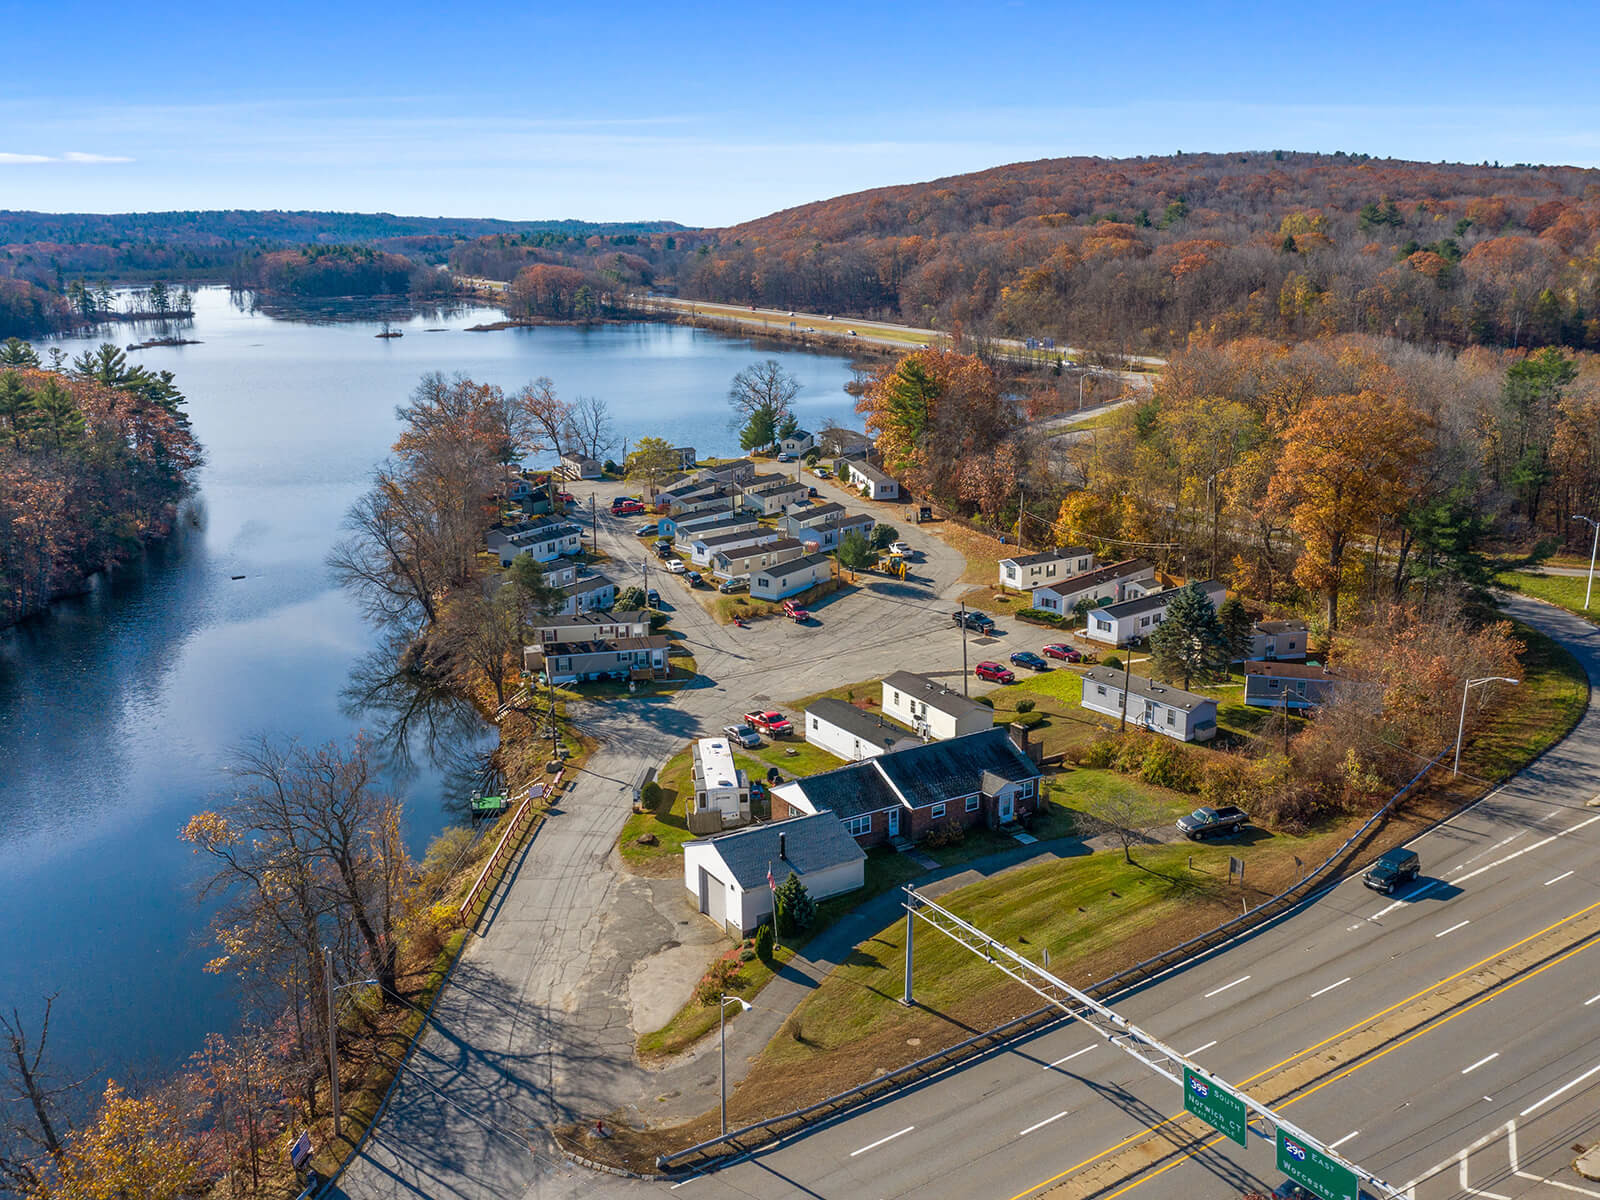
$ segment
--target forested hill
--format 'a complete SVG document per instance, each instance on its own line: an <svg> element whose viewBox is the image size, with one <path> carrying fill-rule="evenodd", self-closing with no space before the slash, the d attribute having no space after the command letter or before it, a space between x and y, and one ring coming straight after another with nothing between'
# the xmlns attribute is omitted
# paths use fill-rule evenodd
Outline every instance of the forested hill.
<svg viewBox="0 0 1600 1200"><path fill-rule="evenodd" d="M685 296L898 317L911 321L1140 349L1178 346L1196 332L1219 338L1254 333L1291 337L1343 331L1394 333L1411 340L1600 346L1600 171L1561 167L1435 164L1277 151L1114 160L1083 158L1045 160L815 202L722 230L677 265L677 289Z"/></svg>
<svg viewBox="0 0 1600 1200"><path fill-rule="evenodd" d="M156 242L177 245L206 245L268 242L277 245L373 242L388 238L430 236L470 238L499 233L511 234L553 232L577 236L674 231L684 227L669 221L594 223L575 220L517 221L476 218L417 217L324 211L233 210L106 214L80 213L56 214L0 210L0 245L35 242L70 244L86 243Z"/></svg>

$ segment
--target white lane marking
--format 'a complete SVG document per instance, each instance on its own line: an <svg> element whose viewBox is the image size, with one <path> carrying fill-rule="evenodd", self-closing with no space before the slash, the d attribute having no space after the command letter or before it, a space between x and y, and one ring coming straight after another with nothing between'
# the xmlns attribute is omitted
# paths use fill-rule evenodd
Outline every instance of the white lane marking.
<svg viewBox="0 0 1600 1200"><path fill-rule="evenodd" d="M1437 888L1443 886L1445 880L1434 880L1410 893L1402 899L1395 900L1366 920L1375 921L1391 912L1408 904L1413 901L1418 899Z"/></svg>
<svg viewBox="0 0 1600 1200"><path fill-rule="evenodd" d="M1328 1149L1336 1149L1359 1135L1360 1130L1356 1130L1329 1144Z"/></svg>
<svg viewBox="0 0 1600 1200"><path fill-rule="evenodd" d="M1508 1123L1508 1155L1512 1172L1518 1177L1544 1183L1556 1188L1591 1197L1600 1197L1600 1192L1534 1174L1521 1169L1515 1120Z"/></svg>
<svg viewBox="0 0 1600 1200"><path fill-rule="evenodd" d="M1469 1073L1499 1057L1501 1052L1494 1052L1463 1069L1460 1073L1464 1075Z"/></svg>
<svg viewBox="0 0 1600 1200"><path fill-rule="evenodd" d="M1470 920L1464 920L1446 929L1436 933L1434 936L1436 939L1444 936L1470 924Z"/></svg>
<svg viewBox="0 0 1600 1200"><path fill-rule="evenodd" d="M1346 977L1335 983L1329 985L1310 994L1310 998L1316 998L1342 985L1351 981L1351 977Z"/></svg>
<svg viewBox="0 0 1600 1200"><path fill-rule="evenodd" d="M1045 1066L1043 1070L1049 1070L1089 1052L1097 1047L1089 1046L1074 1052Z"/></svg>
<svg viewBox="0 0 1600 1200"><path fill-rule="evenodd" d="M1545 882L1544 886L1549 886L1575 874L1575 870L1569 870Z"/></svg>
<svg viewBox="0 0 1600 1200"><path fill-rule="evenodd" d="M880 1139L851 1152L849 1156L854 1157L874 1149L907 1133L911 1132L916 1126L908 1126L901 1130Z"/></svg>
<svg viewBox="0 0 1600 1200"><path fill-rule="evenodd" d="M1583 1006L1588 1006L1600 1001L1600 994L1596 994L1596 995L1585 1001Z"/></svg>
<svg viewBox="0 0 1600 1200"><path fill-rule="evenodd" d="M1191 1057L1199 1053L1216 1045L1217 1041L1215 1039L1190 1051L1188 1056Z"/></svg>
<svg viewBox="0 0 1600 1200"><path fill-rule="evenodd" d="M1020 1131L1018 1136L1024 1136L1041 1128L1067 1115L1068 1111L1062 1111L1031 1126Z"/></svg>
<svg viewBox="0 0 1600 1200"><path fill-rule="evenodd" d="M1462 883L1561 838L1569 835L1600 821L1600 815L1596 815L1488 864L1453 881L1457 884Z"/></svg>
<svg viewBox="0 0 1600 1200"><path fill-rule="evenodd" d="M1600 1064L1597 1065L1541 1099L1519 1113L1519 1117L1525 1117L1578 1085L1587 1079L1600 1073Z"/></svg>
<svg viewBox="0 0 1600 1200"><path fill-rule="evenodd" d="M1220 994L1250 979L1252 977L1247 975L1204 994L1204 998L1210 998Z"/></svg>

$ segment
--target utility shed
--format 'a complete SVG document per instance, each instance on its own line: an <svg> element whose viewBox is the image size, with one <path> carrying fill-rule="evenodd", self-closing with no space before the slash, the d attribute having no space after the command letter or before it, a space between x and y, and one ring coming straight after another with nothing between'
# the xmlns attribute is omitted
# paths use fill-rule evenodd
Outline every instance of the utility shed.
<svg viewBox="0 0 1600 1200"><path fill-rule="evenodd" d="M688 842L684 844L684 883L699 911L736 936L747 935L772 916L773 906L768 882L769 870L773 884L782 884L793 871L814 900L820 901L863 886L865 853L832 813L820 812Z"/></svg>

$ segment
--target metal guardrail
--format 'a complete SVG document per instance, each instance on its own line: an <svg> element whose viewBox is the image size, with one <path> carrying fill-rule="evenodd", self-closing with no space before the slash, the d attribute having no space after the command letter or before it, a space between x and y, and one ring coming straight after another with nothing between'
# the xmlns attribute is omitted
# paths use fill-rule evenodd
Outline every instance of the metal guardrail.
<svg viewBox="0 0 1600 1200"><path fill-rule="evenodd" d="M530 785L510 822L504 830L498 844L466 895L458 911L464 919L473 911L483 889L498 867L502 867L520 841L520 836L528 821L535 802L555 792L560 784L565 768L561 768L548 784Z"/></svg>
<svg viewBox="0 0 1600 1200"><path fill-rule="evenodd" d="M934 1072L1048 1024L1070 1018L1052 1004L1033 1011L890 1072L808 1106L757 1122L656 1159L656 1166L663 1171L673 1171L698 1156L708 1163L731 1153L744 1153L782 1134L785 1124L802 1125L821 1114L835 1115L876 1096L911 1085ZM1436 754L1411 779L1318 866L1294 884L1253 909L1175 947L1083 989L1090 996L1101 1000L1220 946L1250 928L1269 921L1295 908L1327 884L1323 877L1379 824L1448 753L1447 749ZM741 1141L754 1134L763 1134L748 1146ZM706 1153L719 1146L729 1147L719 1154Z"/></svg>

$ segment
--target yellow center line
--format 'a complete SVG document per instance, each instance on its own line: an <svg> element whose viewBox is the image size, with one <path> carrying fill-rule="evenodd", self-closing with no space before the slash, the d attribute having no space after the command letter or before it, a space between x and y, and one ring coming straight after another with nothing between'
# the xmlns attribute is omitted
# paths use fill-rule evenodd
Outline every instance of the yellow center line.
<svg viewBox="0 0 1600 1200"><path fill-rule="evenodd" d="M1548 969L1562 963L1597 944L1591 940L1563 954L1559 957L1504 985L1386 1048L1370 1055L1343 1071L1278 1104L1277 1108L1287 1108L1310 1096L1322 1088L1345 1078L1391 1052L1429 1033L1433 1032L1482 1004L1499 996ZM1182 1152L1176 1159L1128 1184L1107 1196L1104 1200L1112 1200L1140 1186L1168 1170L1183 1163L1198 1153L1198 1149ZM1220 1135L1204 1143L1199 1149L1206 1149L1226 1140L1225 1135Z"/></svg>
<svg viewBox="0 0 1600 1200"><path fill-rule="evenodd" d="M1288 1065L1416 1000L1425 995L1507 954L1600 907L1600 901L1583 908L1436 982L1420 989L1409 996L1282 1060L1231 1086L1242 1088L1283 1067ZM1185 1110L1171 1115L1090 1157L1017 1194L1010 1200L1024 1200L1063 1178L1155 1132L1188 1114Z"/></svg>

